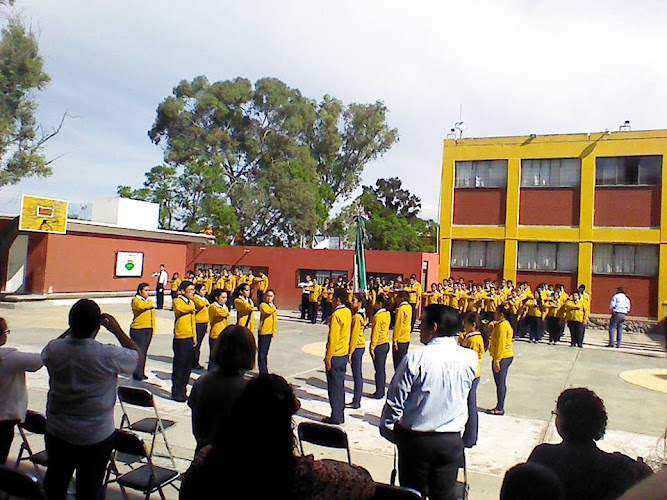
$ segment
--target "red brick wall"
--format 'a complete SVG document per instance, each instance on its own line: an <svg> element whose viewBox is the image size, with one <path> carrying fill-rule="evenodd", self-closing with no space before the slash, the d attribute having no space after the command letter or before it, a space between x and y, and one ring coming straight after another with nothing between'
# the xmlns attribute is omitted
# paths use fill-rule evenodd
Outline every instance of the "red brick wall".
<svg viewBox="0 0 667 500"><path fill-rule="evenodd" d="M505 225L506 197L506 188L470 188L468 189L460 188L454 190L454 206L453 223L459 225Z"/></svg>
<svg viewBox="0 0 667 500"><path fill-rule="evenodd" d="M519 224L524 225L575 226L579 226L580 200L580 188L521 188L520 196Z"/></svg>
<svg viewBox="0 0 667 500"><path fill-rule="evenodd" d="M577 273L541 272L517 272L517 282L525 281L530 285L533 290L541 283L554 284L552 285L561 284L565 285L565 290L568 294L575 290L578 285L577 280Z"/></svg>
<svg viewBox="0 0 667 500"><path fill-rule="evenodd" d="M631 316L646 317L657 318L658 284L658 277L625 276L609 275L593 275L591 296L592 300L592 312L596 314L610 314L609 304L618 287L623 287L631 302Z"/></svg>
<svg viewBox="0 0 667 500"><path fill-rule="evenodd" d="M595 226L628 227L660 227L661 195L661 186L625 186L603 187L597 186L595 192L595 217L594 222Z"/></svg>

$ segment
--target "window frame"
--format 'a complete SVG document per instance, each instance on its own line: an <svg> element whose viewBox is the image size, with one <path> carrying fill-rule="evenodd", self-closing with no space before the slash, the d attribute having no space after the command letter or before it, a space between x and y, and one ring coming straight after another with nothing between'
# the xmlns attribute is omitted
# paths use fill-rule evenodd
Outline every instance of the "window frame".
<svg viewBox="0 0 667 500"><path fill-rule="evenodd" d="M660 257L659 246L650 244L646 245L619 244L601 243L595 243L593 247L592 272L593 275L606 276L633 276L653 278L657 278L659 275ZM636 273L637 265L637 260L638 248L653 248L655 252L656 268L654 274ZM633 248L633 264L634 272L617 272L613 269L617 250L618 247L623 247L624 249ZM595 259L596 251L596 247L611 247L612 251L611 258L611 262L612 270L608 272L600 271L596 271L596 264Z"/></svg>
<svg viewBox="0 0 667 500"><path fill-rule="evenodd" d="M508 159L487 159L483 160L456 160L454 163L454 189L506 189L508 184ZM495 162L501 162L505 165L503 167L504 177L502 185L476 185L475 177L477 177L476 173L478 168L481 169L486 168L489 184L494 177L491 174ZM469 172L469 181L470 185L459 185L459 168L466 168Z"/></svg>
<svg viewBox="0 0 667 500"><path fill-rule="evenodd" d="M565 189L580 188L581 184L581 159L574 157L569 157L565 158L521 158L520 189ZM537 184L539 185L525 183L524 176L528 167L524 165L524 162L562 162L565 161L576 161L578 169L576 177L576 184L568 184L564 185L560 182L557 184ZM556 165L548 164L549 171L548 176L549 181L552 177L552 170ZM545 166L541 164L537 167L541 170ZM558 180L562 179L561 175ZM541 172L540 174L540 181L541 179ZM563 168L561 166L557 168Z"/></svg>
<svg viewBox="0 0 667 500"><path fill-rule="evenodd" d="M542 273L569 274L573 274L577 272L578 266L579 249L577 243L565 242L548 242L526 241L519 241L517 251L517 272L537 272ZM532 269L521 267L521 248L526 246L524 245L536 245L536 256L539 256L539 245L555 245L554 269L538 268L539 260L536 258L536 268ZM576 256L574 269L565 269L559 268L559 262L563 257L560 250L566 245L576 249Z"/></svg>
<svg viewBox="0 0 667 500"><path fill-rule="evenodd" d="M601 156L595 158L595 188L628 187L649 187L661 186L662 180L663 157L660 155L623 155L619 156ZM639 182L643 179L647 178L646 172L648 168L646 165L642 170L641 159L643 158L654 159L658 162L656 166L657 178L656 183ZM615 170L613 183L601 182L601 169L606 167L599 164L602 160L610 160L615 158L614 166ZM625 160L629 158L637 159L637 172L636 177L637 181L635 183L619 182L619 177L623 178L627 178L627 163ZM619 158L624 160L623 166L624 170L621 176L619 173Z"/></svg>
<svg viewBox="0 0 667 500"><path fill-rule="evenodd" d="M450 256L450 268L455 269L476 269L494 271L502 270L505 256L504 253L504 242L496 240L452 240L452 248ZM466 255L470 256L470 247L471 243L485 243L484 256L484 265L480 266L469 265L470 258L467 259L468 265L464 266L454 265L453 261L454 251L454 245L464 243L466 243L468 247ZM489 249L490 245L497 245L501 252L502 257L499 266L496 268L487 266L487 262L489 261Z"/></svg>
<svg viewBox="0 0 667 500"><path fill-rule="evenodd" d="M305 281L305 276L310 274L311 278L317 278L319 283L323 282L324 278L328 277L331 281L331 279L337 280L339 275L340 276L344 275L347 282L352 278L349 278L347 270L333 270L311 269L297 269L296 274L296 281L295 286L298 286L298 284ZM328 276L325 276L320 282L320 278L317 276L319 272L320 275L328 273Z"/></svg>

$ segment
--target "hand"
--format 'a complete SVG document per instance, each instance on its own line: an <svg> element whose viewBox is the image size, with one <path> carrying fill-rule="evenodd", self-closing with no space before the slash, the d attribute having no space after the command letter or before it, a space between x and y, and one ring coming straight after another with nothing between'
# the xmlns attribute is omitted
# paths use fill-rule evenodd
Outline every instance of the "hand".
<svg viewBox="0 0 667 500"><path fill-rule="evenodd" d="M393 350L397 352L398 352L398 345L397 343L393 343Z"/></svg>
<svg viewBox="0 0 667 500"><path fill-rule="evenodd" d="M325 364L326 371L331 371L331 360L325 358L324 360Z"/></svg>
<svg viewBox="0 0 667 500"><path fill-rule="evenodd" d="M197 341L196 337L194 337L192 338L193 342L193 347L196 347L197 345Z"/></svg>
<svg viewBox="0 0 667 500"><path fill-rule="evenodd" d="M495 373L499 373L500 371L500 363L496 361L495 360L492 364L492 368Z"/></svg>
<svg viewBox="0 0 667 500"><path fill-rule="evenodd" d="M374 351L370 351L370 355L373 361L375 361L375 353Z"/></svg>
<svg viewBox="0 0 667 500"><path fill-rule="evenodd" d="M101 326L103 326L113 334L116 335L119 330L122 331L122 329L116 319L111 315L107 313L103 313L101 316L101 320L100 322Z"/></svg>

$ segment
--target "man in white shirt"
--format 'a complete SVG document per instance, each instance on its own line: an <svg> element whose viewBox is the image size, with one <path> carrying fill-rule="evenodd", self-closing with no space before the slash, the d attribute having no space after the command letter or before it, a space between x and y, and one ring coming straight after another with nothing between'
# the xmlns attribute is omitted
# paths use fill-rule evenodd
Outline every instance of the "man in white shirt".
<svg viewBox="0 0 667 500"><path fill-rule="evenodd" d="M468 419L467 400L477 369L478 357L475 352L457 345L458 321L458 312L443 305L433 304L425 308L421 317L420 338L425 347L407 354L400 363L390 385L380 424L381 435L398 446L399 458L399 476L401 486L412 488L432 500L454 499L457 473L463 457L463 444L461 433Z"/></svg>
<svg viewBox="0 0 667 500"><path fill-rule="evenodd" d="M8 325L4 318L0 318L0 460L0 465L5 463L13 441L15 425L25 419L27 409L28 397L25 376L25 372L35 372L43 366L40 354L21 352L14 348L4 347L8 340L10 332Z"/></svg>
<svg viewBox="0 0 667 500"><path fill-rule="evenodd" d="M168 283L169 277L164 264L160 264L160 269L156 272L151 275L158 278L156 286L156 309L163 309L164 297L164 290Z"/></svg>
<svg viewBox="0 0 667 500"><path fill-rule="evenodd" d="M108 314L102 314L98 305L93 300L83 299L73 305L69 313L69 329L57 339L49 342L40 355L49 373L49 388L46 410L47 419L45 441L49 462L44 484L48 500L65 500L72 475L76 469L76 499L91 499L102 498L102 486L106 469L112 450L112 442L115 429L114 416L118 374L131 375L143 357L138 347L124 332L116 320ZM103 344L95 340L101 324L118 339L121 347Z"/></svg>
<svg viewBox="0 0 667 500"><path fill-rule="evenodd" d="M310 291L308 288L314 286L310 275L306 275L305 280L300 283L296 286L302 289L301 310L301 320L310 319L310 312L309 301Z"/></svg>
<svg viewBox="0 0 667 500"><path fill-rule="evenodd" d="M630 310L631 306L630 300L625 293L623 287L618 287L616 293L612 298L610 305L611 315L609 329L609 342L607 346L613 348L613 346L620 349L623 331L623 327L626 317Z"/></svg>

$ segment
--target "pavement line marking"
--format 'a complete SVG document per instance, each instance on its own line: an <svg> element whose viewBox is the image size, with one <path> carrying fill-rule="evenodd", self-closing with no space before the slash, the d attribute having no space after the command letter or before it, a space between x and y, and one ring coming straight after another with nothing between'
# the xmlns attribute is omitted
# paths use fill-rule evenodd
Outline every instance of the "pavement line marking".
<svg viewBox="0 0 667 500"><path fill-rule="evenodd" d="M286 380L288 378L293 378L315 371L319 370L323 367L316 367L311 369L296 373L297 374L289 375L285 376Z"/></svg>

